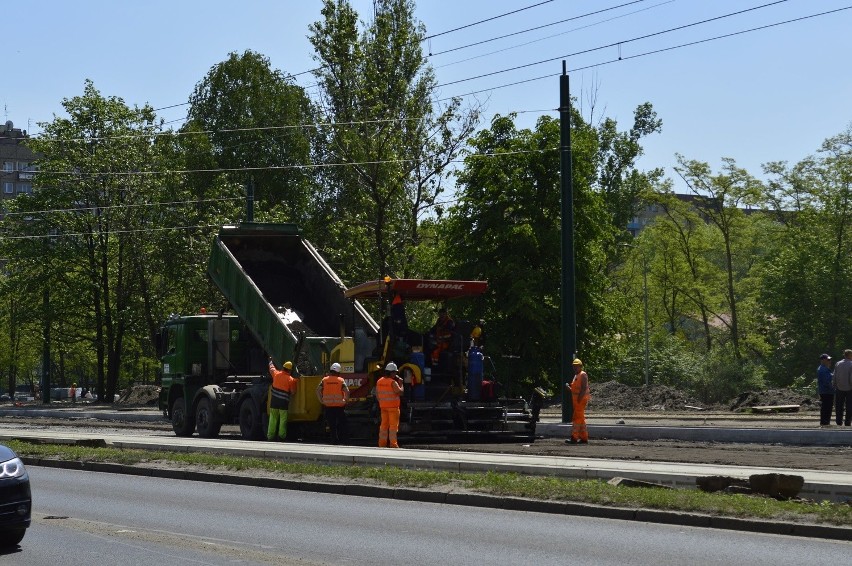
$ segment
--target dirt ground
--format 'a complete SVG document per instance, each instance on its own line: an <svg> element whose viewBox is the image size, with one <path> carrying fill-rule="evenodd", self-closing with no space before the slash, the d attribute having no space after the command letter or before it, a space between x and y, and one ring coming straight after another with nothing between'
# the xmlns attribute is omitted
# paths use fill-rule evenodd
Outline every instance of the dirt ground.
<svg viewBox="0 0 852 566"><path fill-rule="evenodd" d="M593 399L587 413L590 424L614 423L621 419L630 424L667 424L671 426L719 426L721 437L718 442L652 441L624 441L591 438L589 445L566 445L563 439L539 438L534 441L496 442L459 442L402 440L403 447L443 450L530 454L553 456L702 463L773 468L825 470L850 470L852 459L852 443L847 447L823 447L741 444L726 443L723 438L725 426L816 427L818 404L817 398L786 390L772 390L740 395L727 406L706 407L704 411L684 407L702 407L699 403L682 392L664 386L630 387L614 382L606 382L592 386ZM0 423L8 427L32 430L68 427L112 433L124 431L140 434L162 435L172 433L169 423L139 422L0 417ZM158 389L153 386L141 386L122 392L118 405L125 408L155 406ZM801 405L797 414L758 416L749 414L748 407L766 405ZM225 426L221 436L240 441L237 427ZM553 418L560 414L560 406L552 403L543 413L544 417Z"/></svg>

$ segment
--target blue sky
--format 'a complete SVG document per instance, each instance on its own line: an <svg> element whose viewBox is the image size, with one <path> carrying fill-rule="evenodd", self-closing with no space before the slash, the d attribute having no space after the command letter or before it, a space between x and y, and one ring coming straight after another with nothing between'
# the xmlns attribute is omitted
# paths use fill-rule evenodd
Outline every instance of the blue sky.
<svg viewBox="0 0 852 566"><path fill-rule="evenodd" d="M795 162L815 152L825 138L841 133L852 123L852 73L849 68L852 9L824 16L651 55L634 57L649 52L852 5L852 0L788 0L742 14L637 41L631 39L766 4L773 0L643 0L590 16L443 54L439 52L624 4L631 0L552 0L535 7L424 41L440 85L545 60L553 61L441 87L439 97L482 91L470 97L486 106L482 128L495 113L519 112L518 124L531 127L542 112L557 116L561 59L566 58L572 89L586 118L615 117L623 129L629 128L636 105L650 101L663 121L663 133L646 139L641 168L663 167L672 178L676 152L718 166L722 157L731 157L758 177L762 163L778 160ZM4 119L37 134L37 123L62 113L61 99L81 94L85 78L91 79L102 94L120 96L130 105L150 103L155 109L185 103L195 84L231 51L255 50L269 57L274 68L295 74L315 67L307 36L309 24L320 18L320 0L148 0L141 2L106 0L34 0L4 3L3 80L0 84L0 107ZM416 14L432 35L542 2L538 0L419 0ZM179 125L186 105L160 110L163 119ZM352 0L363 19L370 19L372 1ZM548 75L553 76L514 86L495 87ZM618 43L614 46L570 57L565 55ZM311 75L300 75L299 84L312 85Z"/></svg>

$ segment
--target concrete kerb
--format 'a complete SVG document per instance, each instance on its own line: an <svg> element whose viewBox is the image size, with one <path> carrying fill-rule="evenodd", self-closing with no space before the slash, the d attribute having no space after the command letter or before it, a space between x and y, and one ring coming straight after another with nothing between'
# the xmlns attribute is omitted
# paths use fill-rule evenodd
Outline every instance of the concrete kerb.
<svg viewBox="0 0 852 566"><path fill-rule="evenodd" d="M543 501L469 493L447 493L408 488L317 482L214 473L133 466L109 463L66 461L38 458L25 458L26 465L137 475L157 478L221 483L251 487L305 491L320 493L455 505L529 512L611 519L718 529L845 541L852 540L852 528L822 525L764 521L660 510L611 507L573 502Z"/></svg>
<svg viewBox="0 0 852 566"><path fill-rule="evenodd" d="M93 443L129 449L168 450L183 453L198 451L215 451L237 456L284 460L296 462L370 466L374 467L393 466L441 471L476 473L492 471L512 472L520 474L608 481L615 477L625 477L668 485L672 487L694 489L698 477L721 475L747 479L753 473L797 473L806 479L800 496L819 500L826 499L841 501L852 499L852 474L807 470L794 470L651 462L621 461L574 457L566 458L527 455L519 457L510 455L416 450L382 450L373 448L303 444L285 444L244 441L237 443L230 441L218 441L213 445L195 438L171 438L166 442L139 437L131 438L115 435L96 438L85 434L67 436L50 440L41 432L17 432L8 434L0 434L0 438L10 438L36 442Z"/></svg>

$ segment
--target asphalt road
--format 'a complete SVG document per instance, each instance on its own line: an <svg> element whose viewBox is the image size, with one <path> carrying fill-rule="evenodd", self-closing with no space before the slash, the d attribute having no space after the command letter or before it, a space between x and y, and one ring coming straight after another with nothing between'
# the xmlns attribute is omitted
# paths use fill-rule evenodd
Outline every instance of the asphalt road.
<svg viewBox="0 0 852 566"><path fill-rule="evenodd" d="M34 503L34 523L19 549L0 557L1 563L37 565L68 565L255 564L445 565L590 564L603 565L666 564L742 564L759 565L844 564L852 551L852 543L608 520L279 490L54 469L30 466Z"/></svg>

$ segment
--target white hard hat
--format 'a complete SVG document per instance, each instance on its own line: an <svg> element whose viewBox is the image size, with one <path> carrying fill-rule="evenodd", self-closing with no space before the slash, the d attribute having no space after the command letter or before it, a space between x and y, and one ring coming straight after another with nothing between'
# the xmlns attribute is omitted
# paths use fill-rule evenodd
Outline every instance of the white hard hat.
<svg viewBox="0 0 852 566"><path fill-rule="evenodd" d="M341 365L338 363L333 363L330 367L330 371L336 372L340 372L341 370Z"/></svg>
<svg viewBox="0 0 852 566"><path fill-rule="evenodd" d="M389 362L385 368L385 371L390 372L394 372L398 371L398 369L395 363L393 362Z"/></svg>

